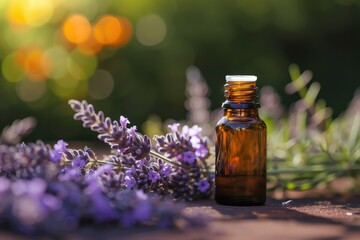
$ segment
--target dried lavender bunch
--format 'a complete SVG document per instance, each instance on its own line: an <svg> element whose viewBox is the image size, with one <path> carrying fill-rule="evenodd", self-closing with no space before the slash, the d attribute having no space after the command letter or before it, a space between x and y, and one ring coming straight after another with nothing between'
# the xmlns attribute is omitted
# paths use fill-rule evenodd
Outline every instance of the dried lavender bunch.
<svg viewBox="0 0 360 240"><path fill-rule="evenodd" d="M136 127L126 128L129 122L127 118L121 116L119 121L112 121L101 112L96 113L93 106L84 101L69 100L70 107L76 112L74 119L83 121L83 126L91 129L99 133L98 137L117 151L115 156L110 157L111 163L117 167L117 169L125 173L125 187L128 189L141 189L146 192L156 192L162 194L172 193L175 198L183 198L188 200L192 200L200 198L207 198L212 194L213 177L207 174L207 165L205 160L209 152L206 139L201 136L201 128L195 126L191 128L184 126L181 133L177 131L178 126L177 124L170 126L173 132L165 137L156 135L157 149L151 147L150 140L147 136L143 136L136 132Z"/></svg>
<svg viewBox="0 0 360 240"><path fill-rule="evenodd" d="M0 137L0 144L12 145L15 144L20 143L21 139L32 131L36 124L36 120L32 117L28 117L20 120L15 120L10 126L6 126L3 130Z"/></svg>
<svg viewBox="0 0 360 240"><path fill-rule="evenodd" d="M164 136L156 136L154 137L157 142L156 146L159 152L170 158L174 158L187 168L176 168L171 174L171 187L173 190L173 194L175 198L183 198L187 200L191 200L209 197L212 193L213 178L214 177L207 172L208 166L206 159L209 154L209 150L207 146L207 139L201 136L201 128L196 125L190 128L187 125L183 126L181 133L178 129L179 125L180 124L176 123L169 126L171 132Z"/></svg>
<svg viewBox="0 0 360 240"><path fill-rule="evenodd" d="M163 201L157 195L153 196L147 195L142 191L137 190L133 191L124 190L125 186L125 173L113 167L118 158L114 154L103 160L99 160L91 149L86 147L82 150L68 149L66 142L60 140L53 146L48 145L41 142L17 145L13 146L0 145L0 217L1 229L14 230L29 234L38 233L52 233L57 235L62 232L72 230L86 223L113 223L121 226L128 227L145 224L156 225L163 227L175 226L178 219L190 223L198 220L187 216L171 201ZM128 159L123 159L124 164ZM111 157L114 161L108 161Z"/></svg>
<svg viewBox="0 0 360 240"><path fill-rule="evenodd" d="M91 222L99 224L111 223L125 227L131 227L144 224L149 225L157 225L161 227L171 227L175 226L178 219L182 219L186 221L197 221L196 219L187 217L174 202L161 200L156 196L149 196L141 191L123 191L119 190L111 192L104 192L102 187L91 174L83 178L83 184L70 181L46 181L40 178L36 178L28 180L19 179L13 180L4 177L0 177L0 194L1 200L0 204L1 228L11 230L19 231L27 234L44 233L48 233L57 234L72 230L85 224Z"/></svg>
<svg viewBox="0 0 360 240"><path fill-rule="evenodd" d="M119 121L113 121L113 123L109 117L105 118L102 111L95 113L93 105L87 103L85 100L81 102L74 100L70 100L69 104L76 113L74 116L74 120L81 120L83 123L83 127L88 128L94 131L99 133L98 138L111 146L111 148L116 149L124 155L130 155L139 160L144 158L149 159L150 145L150 139L146 136L142 136L136 132L136 127L127 128L127 124L129 123L128 119L122 116L120 117Z"/></svg>
<svg viewBox="0 0 360 240"><path fill-rule="evenodd" d="M51 145L46 144L41 141L37 141L36 143L22 144L18 144L11 146L4 145L0 145L0 176L6 176L11 179L16 178L21 178L30 179L36 177L40 177L46 179L48 179L57 174L57 169L55 163L59 160L60 156L58 156L56 151L52 149Z"/></svg>

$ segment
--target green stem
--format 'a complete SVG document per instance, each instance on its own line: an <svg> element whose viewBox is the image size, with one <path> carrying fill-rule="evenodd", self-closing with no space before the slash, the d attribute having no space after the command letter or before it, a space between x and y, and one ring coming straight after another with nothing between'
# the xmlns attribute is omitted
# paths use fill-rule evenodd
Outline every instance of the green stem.
<svg viewBox="0 0 360 240"><path fill-rule="evenodd" d="M164 161L171 164L182 168L189 169L189 168L180 164L174 162L168 158L158 153L153 150L151 150L150 152L150 156L151 155L155 157L159 158Z"/></svg>
<svg viewBox="0 0 360 240"><path fill-rule="evenodd" d="M104 164L119 165L117 163L111 162L104 160L90 160L89 163L97 163Z"/></svg>
<svg viewBox="0 0 360 240"><path fill-rule="evenodd" d="M270 169L266 172L269 174L274 174L274 175L278 174L303 173L308 173L327 172L349 172L358 171L360 170L360 166L356 166L348 168L332 166L308 166L306 167L302 167L298 169Z"/></svg>

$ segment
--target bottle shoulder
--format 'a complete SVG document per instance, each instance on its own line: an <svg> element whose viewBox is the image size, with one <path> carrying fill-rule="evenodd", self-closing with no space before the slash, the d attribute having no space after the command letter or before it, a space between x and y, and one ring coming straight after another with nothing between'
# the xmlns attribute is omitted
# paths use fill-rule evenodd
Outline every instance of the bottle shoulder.
<svg viewBox="0 0 360 240"><path fill-rule="evenodd" d="M253 128L266 129L266 125L264 121L260 118L244 117L231 117L223 116L218 122L216 126L216 128L229 128L233 129L244 128Z"/></svg>

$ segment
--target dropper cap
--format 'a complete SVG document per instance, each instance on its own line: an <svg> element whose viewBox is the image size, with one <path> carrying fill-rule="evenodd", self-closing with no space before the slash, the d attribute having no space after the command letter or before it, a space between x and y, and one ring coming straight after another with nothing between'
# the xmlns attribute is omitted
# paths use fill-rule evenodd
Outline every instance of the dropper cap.
<svg viewBox="0 0 360 240"><path fill-rule="evenodd" d="M226 77L225 77L227 82L239 81L242 82L253 82L257 81L257 76L253 75L226 75Z"/></svg>

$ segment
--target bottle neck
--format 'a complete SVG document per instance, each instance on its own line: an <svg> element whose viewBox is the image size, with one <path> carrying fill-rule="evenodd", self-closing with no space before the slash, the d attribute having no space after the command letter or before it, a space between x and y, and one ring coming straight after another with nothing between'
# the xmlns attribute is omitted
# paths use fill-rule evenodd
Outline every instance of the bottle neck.
<svg viewBox="0 0 360 240"><path fill-rule="evenodd" d="M242 117L255 118L259 118L258 109L256 108L239 108L235 109L231 108L225 108L224 111L224 116L227 117L233 117L237 118Z"/></svg>
<svg viewBox="0 0 360 240"><path fill-rule="evenodd" d="M225 85L225 94L226 100L222 106L225 109L256 109L260 107L258 100L258 89L256 85L256 81L228 81Z"/></svg>

